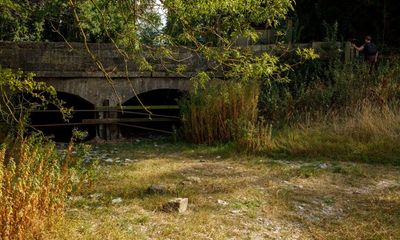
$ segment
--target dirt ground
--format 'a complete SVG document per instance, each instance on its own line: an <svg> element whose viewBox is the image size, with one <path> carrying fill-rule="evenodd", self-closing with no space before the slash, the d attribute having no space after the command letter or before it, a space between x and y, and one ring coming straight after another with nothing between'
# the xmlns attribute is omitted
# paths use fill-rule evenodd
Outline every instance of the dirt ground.
<svg viewBox="0 0 400 240"><path fill-rule="evenodd" d="M229 150L229 147L197 147L151 141L144 143L130 143L96 146L90 158L100 160L96 181L84 188L80 194L70 197L65 217L55 230L47 234L48 239L400 239L400 167L386 165L371 165L356 163L333 162L328 160L304 159L300 161L290 161L260 157L243 156ZM175 197L189 198L189 209L185 213L164 212L161 206ZM149 193L148 188L152 185L157 185L164 190L157 193Z"/></svg>

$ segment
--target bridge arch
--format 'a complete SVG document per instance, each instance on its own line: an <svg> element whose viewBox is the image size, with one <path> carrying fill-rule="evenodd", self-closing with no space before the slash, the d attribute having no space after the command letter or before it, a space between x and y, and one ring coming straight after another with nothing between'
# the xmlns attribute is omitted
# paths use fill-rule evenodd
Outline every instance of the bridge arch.
<svg viewBox="0 0 400 240"><path fill-rule="evenodd" d="M129 83L126 79L123 89L119 89L119 93L121 93L121 102L124 104L129 101L136 98L135 91L137 95L145 96L154 92L157 91L159 92L161 96L168 91L176 91L185 92L189 90L190 85L190 81L187 79L181 78L183 79L165 78L156 78L154 79L135 79Z"/></svg>
<svg viewBox="0 0 400 240"><path fill-rule="evenodd" d="M45 79L45 82L55 87L57 91L68 93L79 96L89 102L97 106L102 106L104 101L108 100L111 106L117 106L122 103L124 103L135 97L135 92L139 95L150 91L162 89L177 89L183 91L189 90L190 86L190 81L186 78L172 78L164 77L160 78L142 77L128 79L129 81L125 78L114 78L112 87L107 80L103 78L74 78L61 80L59 79ZM118 94L117 98L116 92Z"/></svg>
<svg viewBox="0 0 400 240"><path fill-rule="evenodd" d="M58 91L57 95L59 99L65 102L65 107L73 108L72 117L66 122L56 106L51 105L45 110L32 112L30 116L30 124L36 129L42 131L46 135L54 137L54 141L68 142L72 135L72 131L74 128L88 132L87 140L96 136L96 127L93 125L83 125L82 123L84 119L92 119L96 117L96 113L93 111L95 108L94 104L77 95Z"/></svg>
<svg viewBox="0 0 400 240"><path fill-rule="evenodd" d="M162 133L172 132L181 126L180 117L180 111L178 104L179 99L185 95L186 91L179 89L170 89L164 88L162 89L156 89L140 93L138 97L133 97L122 104L126 109L119 116L123 125L120 127L122 135L127 138L140 136L144 136ZM138 98L146 106L151 106L148 110L152 113L150 121L149 119L149 115L147 111L142 108ZM137 122L132 123L133 119ZM139 121L143 118L143 122Z"/></svg>

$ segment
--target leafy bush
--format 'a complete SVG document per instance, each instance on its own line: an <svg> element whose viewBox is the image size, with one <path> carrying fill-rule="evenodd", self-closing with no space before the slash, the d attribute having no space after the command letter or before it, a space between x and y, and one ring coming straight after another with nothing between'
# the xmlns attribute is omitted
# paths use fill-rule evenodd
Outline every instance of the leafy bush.
<svg viewBox="0 0 400 240"><path fill-rule="evenodd" d="M261 90L260 103L260 110L263 116L270 121L276 126L282 126L289 124L305 121L310 118L316 117L330 113L350 112L360 106L365 100L369 100L373 103L383 105L397 103L400 99L399 91L400 81L400 64L396 61L381 62L373 73L369 73L370 70L368 65L360 62L356 62L349 64L344 64L337 61L331 62L326 62L317 60L308 62L304 65L297 68L290 76L291 81L287 83L275 82L269 85L264 85Z"/></svg>
<svg viewBox="0 0 400 240"><path fill-rule="evenodd" d="M242 123L239 127L239 134L235 137L234 141L237 149L242 152L249 153L253 153L264 152L273 149L274 143L272 136L272 125L267 123L263 120L258 122L247 122Z"/></svg>
<svg viewBox="0 0 400 240"><path fill-rule="evenodd" d="M277 155L283 154L293 157L323 157L340 160L349 160L400 164L398 159L400 143L400 114L398 110L400 105L400 64L396 62L382 62L372 74L367 64L357 63L345 65L337 62L323 67L312 64L305 67L313 70L314 74L309 75L308 71L300 72L289 84L273 83L263 94L261 104L264 117L274 124L274 134L265 134L271 132L269 125L263 126L253 125L246 129L242 139L236 140L239 150ZM302 78L300 73L305 74L308 78Z"/></svg>

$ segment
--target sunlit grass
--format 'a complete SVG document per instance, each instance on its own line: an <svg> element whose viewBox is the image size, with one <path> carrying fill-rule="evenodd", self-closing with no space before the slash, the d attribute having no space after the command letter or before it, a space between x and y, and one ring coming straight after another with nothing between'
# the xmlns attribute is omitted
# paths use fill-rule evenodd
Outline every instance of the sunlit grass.
<svg viewBox="0 0 400 240"><path fill-rule="evenodd" d="M85 189L80 197L71 199L64 223L60 224L56 230L48 234L48 239L224 239L250 239L254 238L269 239L367 239L395 239L400 233L400 168L391 166L366 165L359 163L323 162L316 160L309 162L272 160L261 156L253 157L236 154L226 154L232 146L212 147L165 143L161 141L148 140L136 144L106 145L100 149L109 150L118 149L113 157L129 158L136 162L126 164L104 165L99 169L98 179L94 185ZM189 211L183 214L173 213L166 213L160 210L162 204L175 197L189 197ZM166 194L150 194L145 191L151 184L160 184L169 188ZM112 199L121 198L121 203L113 204ZM191 181L189 177L198 177L200 182ZM218 200L227 202L219 205ZM354 229L363 232L358 235Z"/></svg>

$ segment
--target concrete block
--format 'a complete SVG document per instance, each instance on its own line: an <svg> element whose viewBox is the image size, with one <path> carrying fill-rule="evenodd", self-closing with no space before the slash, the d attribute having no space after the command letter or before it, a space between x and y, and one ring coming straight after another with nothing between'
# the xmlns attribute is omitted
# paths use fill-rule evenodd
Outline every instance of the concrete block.
<svg viewBox="0 0 400 240"><path fill-rule="evenodd" d="M174 212L183 213L187 211L188 205L188 198L175 198L164 204L162 210L166 212Z"/></svg>

